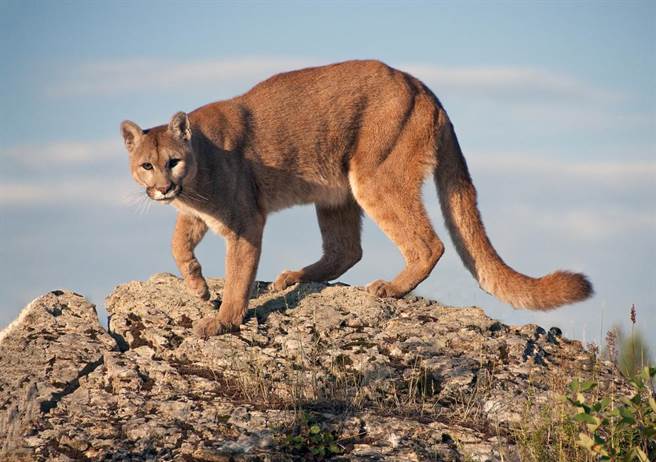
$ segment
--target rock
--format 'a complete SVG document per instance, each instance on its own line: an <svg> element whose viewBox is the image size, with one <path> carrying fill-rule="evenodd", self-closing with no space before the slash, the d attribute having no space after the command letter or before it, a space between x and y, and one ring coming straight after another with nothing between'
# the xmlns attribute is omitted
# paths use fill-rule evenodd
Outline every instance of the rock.
<svg viewBox="0 0 656 462"><path fill-rule="evenodd" d="M22 311L19 318L0 334L0 436L0 452L10 452L20 446L35 424L57 407L60 401L76 391L85 377L101 364L103 352L115 348L115 342L99 324L95 307L78 294L62 291L53 291L36 299Z"/></svg>
<svg viewBox="0 0 656 462"><path fill-rule="evenodd" d="M192 323L217 309L218 302L203 302L187 294L182 281L171 274L158 274L146 281L119 285L107 299L109 334L99 325L93 306L80 296L67 292L53 292L35 300L0 338L0 458L20 460L156 460L160 461L299 460L312 451L334 449L335 460L518 460L512 445L503 432L520 419L523 405L528 399L542 403L554 398L553 384L595 368L600 381L613 376L609 364L598 363L579 343L565 339L556 327L547 331L535 325L511 327L489 318L478 308L449 308L416 296L400 300L378 299L360 289L340 285L302 284L271 294L266 283L255 284L248 317L239 332L203 340L192 335ZM210 279L211 294L222 294L223 280ZM327 442L319 448L311 434Z"/></svg>

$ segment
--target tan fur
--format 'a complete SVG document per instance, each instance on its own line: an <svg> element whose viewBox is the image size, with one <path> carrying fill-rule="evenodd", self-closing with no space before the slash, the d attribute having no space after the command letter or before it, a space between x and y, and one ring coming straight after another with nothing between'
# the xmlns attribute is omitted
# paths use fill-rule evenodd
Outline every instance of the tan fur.
<svg viewBox="0 0 656 462"><path fill-rule="evenodd" d="M280 290L299 281L323 281L337 278L361 259L360 235L361 215L363 209L399 247L407 266L391 281L374 281L366 287L372 294L383 297L402 297L426 278L445 250L435 233L421 201L421 186L427 174L434 173L445 221L461 258L483 289L514 306L532 309L548 309L585 299L592 294L592 287L584 275L560 271L536 280L516 272L502 261L487 238L476 204L476 193L449 118L432 92L414 77L375 61L352 61L275 75L237 98L205 105L187 115L178 112L168 125L144 131L128 120L121 127L131 161L132 174L152 199L170 203L180 211L173 238L173 256L191 292L206 300L210 295L193 251L208 227L227 239L226 282L220 313L202 320L195 328L200 335L213 335L238 326L243 319L260 254L263 227L268 213L298 204L315 203L322 236L324 254L319 261L300 270L283 272L272 285Z"/></svg>

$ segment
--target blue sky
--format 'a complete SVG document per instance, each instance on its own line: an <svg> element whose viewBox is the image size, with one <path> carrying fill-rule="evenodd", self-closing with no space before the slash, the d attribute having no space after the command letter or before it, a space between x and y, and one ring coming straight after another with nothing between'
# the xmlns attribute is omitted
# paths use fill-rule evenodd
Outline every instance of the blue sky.
<svg viewBox="0 0 656 462"><path fill-rule="evenodd" d="M256 82L278 71L354 58L377 58L420 77L439 96L454 122L480 196L480 207L492 241L505 260L518 270L537 276L561 267L588 273L598 291L593 300L549 313L518 312L482 292L459 261L443 227L431 181L424 194L439 234L448 242L444 259L416 292L452 305L478 305L506 323L534 322L549 327L557 324L573 337L596 342L613 323L627 324L630 304L637 304L639 322L646 331L656 329L656 205L656 4L652 2L168 2L0 1L0 160L0 327L8 323L28 301L46 291L65 286L89 296L102 310L103 298L115 285L160 271L176 272L168 247L175 213L161 205L144 206L139 190L132 182L118 132L119 122L128 117L145 127L164 123L173 113L244 92ZM319 234L311 207L298 207L270 217L258 278L270 281L282 269L306 265L320 253ZM341 279L357 285L394 274L403 266L398 252L370 221L366 221L363 261ZM223 275L223 241L209 234L197 252L209 276Z"/></svg>

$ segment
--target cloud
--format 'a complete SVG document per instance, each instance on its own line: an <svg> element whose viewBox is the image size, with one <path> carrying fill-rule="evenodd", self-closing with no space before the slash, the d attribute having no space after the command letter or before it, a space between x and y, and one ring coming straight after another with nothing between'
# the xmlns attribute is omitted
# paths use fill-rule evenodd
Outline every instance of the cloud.
<svg viewBox="0 0 656 462"><path fill-rule="evenodd" d="M50 205L54 206L77 205L131 205L137 205L137 189L131 182L129 178L99 177L92 178L82 177L75 177L71 178L58 178L46 181L0 182L0 207Z"/></svg>
<svg viewBox="0 0 656 462"><path fill-rule="evenodd" d="M633 187L638 186L654 186L654 178L656 178L656 161L626 161L622 162L612 161L571 161L543 155L527 153L523 154L516 153L512 154L488 152L482 153L473 153L468 158L468 162L476 169L487 175L498 175L518 177L522 176L545 177L558 178L560 183L573 183L584 181L588 184L592 183L601 188L626 188L628 184Z"/></svg>
<svg viewBox="0 0 656 462"><path fill-rule="evenodd" d="M401 68L407 71L424 81L437 91L475 92L475 95L497 96L514 99L582 99L594 101L612 102L621 99L621 94L597 87L568 75L533 68L511 67L443 67L420 63L406 65Z"/></svg>
<svg viewBox="0 0 656 462"><path fill-rule="evenodd" d="M584 242L593 242L608 241L621 236L633 236L640 233L652 234L656 233L656 215L643 210L630 209L609 205L605 205L581 207L564 204L560 207L552 207L548 209L543 209L523 204L511 207L503 207L503 214L521 229L528 233L532 229L539 229L548 235L556 235L563 240L574 240Z"/></svg>
<svg viewBox="0 0 656 462"><path fill-rule="evenodd" d="M117 156L124 151L118 133L115 139L105 139L89 141L65 140L39 144L26 144L0 149L0 158L12 160L21 165L32 168L53 168L54 165L59 166L89 164Z"/></svg>
<svg viewBox="0 0 656 462"><path fill-rule="evenodd" d="M4 163L4 168L0 176L0 206L77 205L91 204L118 205L128 203L130 194L136 198L135 188L126 167L126 157L120 139L101 139L86 141L68 139L38 144L24 144L0 148L0 157Z"/></svg>
<svg viewBox="0 0 656 462"><path fill-rule="evenodd" d="M552 132L573 131L579 133L588 133L592 130L602 130L607 133L629 128L633 132L648 134L653 133L656 128L656 118L653 112L630 109L622 109L611 100L595 99L588 99L582 97L556 100L535 99L531 101L522 101L515 99L505 100L504 115L518 121L528 122L529 126L542 133Z"/></svg>
<svg viewBox="0 0 656 462"><path fill-rule="evenodd" d="M134 93L147 91L180 90L201 85L214 85L230 82L257 81L279 72L305 67L314 64L311 60L296 58L272 57L247 57L231 59L186 61L174 61L150 59L109 60L85 63L73 70L73 74L57 82L47 90L51 96L65 97L74 96L109 95L124 93Z"/></svg>
<svg viewBox="0 0 656 462"><path fill-rule="evenodd" d="M420 63L393 63L396 67L412 74L424 81L440 97L449 98L451 108L458 104L475 104L476 110L467 112L479 114L498 111L498 106L503 105L505 113L511 118L536 125L541 130L561 131L595 128L633 127L642 130L654 129L654 114L636 112L632 107L624 110L620 107L627 99L626 95L570 75L549 70L514 66L478 67L450 67L418 62ZM257 82L280 72L321 64L318 59L278 56L252 56L239 58L188 60L142 59L138 58L92 61L63 68L55 74L45 92L52 97L60 98L129 95L156 95L165 92L188 92L206 88L210 94L217 96L217 88L224 88L228 93L244 91Z"/></svg>
<svg viewBox="0 0 656 462"><path fill-rule="evenodd" d="M73 96L106 95L161 90L179 90L200 85L210 85L247 82L254 83L276 73L321 64L317 59L283 57L246 57L242 58L178 61L151 59L105 60L86 63L72 68L71 74L53 84L47 92L53 96ZM570 76L545 70L519 67L447 67L424 63L405 63L396 67L416 76L440 93L463 92L469 95L525 100L544 99L582 99L593 101L613 102L621 98L620 94L600 88Z"/></svg>
<svg viewBox="0 0 656 462"><path fill-rule="evenodd" d="M656 161L575 161L534 153L516 154L502 154L491 152L478 152L467 157L491 218L499 223L522 223L513 229L528 231L538 229L547 234L557 234L561 240L589 241L602 242L621 236L633 236L656 232L656 216L653 205L645 198L653 193L656 174Z"/></svg>

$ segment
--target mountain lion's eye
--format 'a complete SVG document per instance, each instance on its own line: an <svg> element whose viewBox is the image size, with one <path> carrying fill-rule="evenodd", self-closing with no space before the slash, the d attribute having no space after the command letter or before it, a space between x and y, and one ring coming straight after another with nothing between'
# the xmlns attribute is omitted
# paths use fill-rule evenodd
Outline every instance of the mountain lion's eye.
<svg viewBox="0 0 656 462"><path fill-rule="evenodd" d="M180 161L180 159L173 158L169 160L168 165L169 169L171 169L175 167Z"/></svg>
<svg viewBox="0 0 656 462"><path fill-rule="evenodd" d="M141 163L141 167L146 170L152 170L153 168L152 164L147 162L142 164Z"/></svg>

